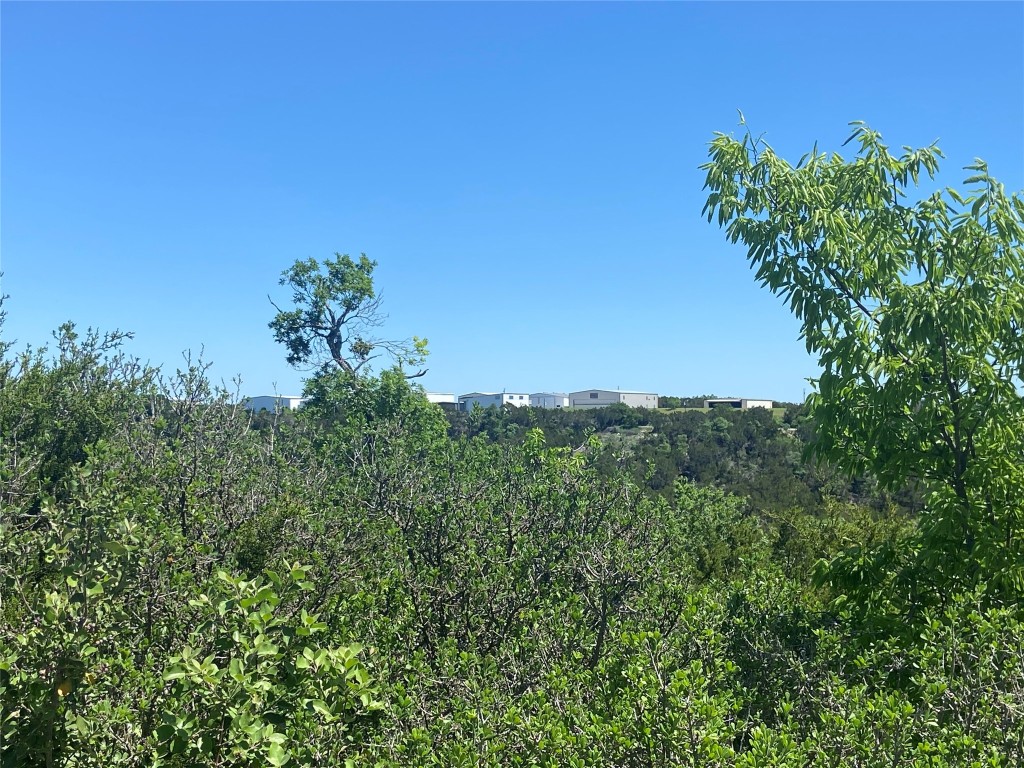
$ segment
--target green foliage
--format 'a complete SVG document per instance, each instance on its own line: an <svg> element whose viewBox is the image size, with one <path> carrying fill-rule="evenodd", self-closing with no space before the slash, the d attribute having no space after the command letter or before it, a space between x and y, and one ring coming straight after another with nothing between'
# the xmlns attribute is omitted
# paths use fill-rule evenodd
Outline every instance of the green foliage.
<svg viewBox="0 0 1024 768"><path fill-rule="evenodd" d="M778 422L766 409L664 412L618 406L609 408L570 410L522 408L498 409L475 409L471 412L446 412L451 437L481 436L498 443L520 442L530 428L542 429L549 445L579 447L594 433L607 449L595 459L595 468L604 476L614 476L626 470L638 484L655 494L671 500L677 478L703 485L713 485L745 498L750 511L769 516L794 507L820 515L831 499L854 503L882 511L894 506L909 510L921 507L912 483L891 492L864 476L846 477L829 465L810 462L803 459L801 450L813 436L815 424L794 407L788 426Z"/></svg>
<svg viewBox="0 0 1024 768"><path fill-rule="evenodd" d="M184 648L167 660L162 679L170 685L155 735L158 764L188 765L205 764L249 766L255 760L263 764L309 766L340 763L363 737L355 727L360 718L380 707L369 674L359 660L360 644L323 648L315 640L328 626L302 608L297 615L283 615L282 605L295 598L295 590L313 590L308 580L308 566L288 565L284 577L268 570L265 580L244 580L218 570L210 589L189 602L203 620L188 636Z"/></svg>
<svg viewBox="0 0 1024 768"><path fill-rule="evenodd" d="M30 520L5 515L0 523L0 591L5 616L0 628L0 737L5 765L49 765L69 763L79 751L89 755L80 764L97 765L125 760L125 748L118 744L119 737L136 743L139 735L133 704L146 711L133 686L155 691L159 684L151 670L140 669L126 640L134 623L126 600L136 582L139 553L146 546L145 535L118 504L118 495L95 477L102 472L94 460L76 472L77 500L70 506L45 503L38 516Z"/></svg>
<svg viewBox="0 0 1024 768"><path fill-rule="evenodd" d="M1024 313L1024 199L1006 194L981 160L970 166L966 192L947 187L915 201L913 192L921 177L935 174L941 154L936 146L892 154L877 133L858 123L850 140L858 144L858 156L850 161L813 150L794 167L749 133L740 140L719 134L711 144L706 181L708 218L725 227L730 241L744 243L758 280L787 302L801 324L808 350L818 355L822 371L809 402L818 425L811 453L852 473L871 472L886 488L921 479L929 495L915 541L892 566L910 569L904 578L922 582L909 600L895 601L897 610L909 613L917 603L941 604L950 592L987 584L989 598L1015 603L1024 592L1024 512L1018 491L1024 481L1018 457L1024 448L1024 401L1020 398L1022 349L1020 329ZM870 588L888 583L880 576Z"/></svg>
<svg viewBox="0 0 1024 768"><path fill-rule="evenodd" d="M56 348L25 352L14 357L5 356L0 364L0 498L0 504L37 510L47 497L69 498L72 470L84 461L89 446L108 435L150 387L154 372L120 353L120 345L131 335L120 333L101 334L90 329L82 338L71 323L66 323L54 335Z"/></svg>
<svg viewBox="0 0 1024 768"><path fill-rule="evenodd" d="M421 366L427 354L426 339L415 338L404 341L392 341L379 338L377 331L387 317L381 312L381 300L374 287L372 275L377 264L362 254L357 262L347 255L335 254L335 258L321 263L315 259L299 260L281 274L280 284L291 288L293 309L284 310L273 304L278 313L269 324L277 341L286 346L288 364L336 367L353 375L381 353L387 353L399 365Z"/></svg>
<svg viewBox="0 0 1024 768"><path fill-rule="evenodd" d="M251 764L252 752L262 749L266 762L319 763L320 756L349 753L357 725L376 706L373 689L351 643L305 638L324 629L305 596L311 584L305 567L291 566L285 579L268 574L269 583L231 576L248 527L276 519L284 527L299 513L285 492L298 478L273 452L274 436L249 430L247 415L210 387L200 364L166 381L150 375L128 379L124 373L141 370L115 351L68 344L54 361L35 355L28 366L4 362L0 409L18 429L0 448L5 467L32 467L38 484L15 486L0 509L0 747L3 765L151 765L166 759L178 764ZM165 674L198 656L205 676L171 681ZM52 412L64 414L42 435L28 428ZM52 463L39 461L54 445L77 446ZM302 657L307 647L315 656L312 664ZM262 558L280 560L271 548Z"/></svg>
<svg viewBox="0 0 1024 768"><path fill-rule="evenodd" d="M378 424L394 424L426 442L434 442L444 437L447 427L442 411L426 400L421 389L410 383L399 369L384 370L378 377L361 377L339 371L323 372L307 381L305 391L308 398L302 414L303 418L342 427L349 433L367 430Z"/></svg>
<svg viewBox="0 0 1024 768"><path fill-rule="evenodd" d="M173 578L153 572L154 528L144 523L149 514L121 491L101 449L76 475L79 500L73 507L45 505L39 518L26 525L5 517L0 526L0 586L5 612L0 634L0 735L4 765L80 765L181 764L250 765L255 754L267 764L319 765L350 753L357 724L379 706L368 673L358 659L359 645L336 646L315 642L327 625L298 605L303 591L312 590L307 566L290 565L284 577L268 571L264 581L244 580L219 569L210 580ZM157 567L173 565L177 558L169 556Z"/></svg>
<svg viewBox="0 0 1024 768"><path fill-rule="evenodd" d="M766 543L758 529L756 521L743 515L741 499L727 496L717 489L697 486L684 481L677 481L675 492L675 505L686 512L681 521L678 533L681 548L692 558L695 570L703 581L713 578L728 579L738 574L743 569L757 565L767 554L763 550Z"/></svg>

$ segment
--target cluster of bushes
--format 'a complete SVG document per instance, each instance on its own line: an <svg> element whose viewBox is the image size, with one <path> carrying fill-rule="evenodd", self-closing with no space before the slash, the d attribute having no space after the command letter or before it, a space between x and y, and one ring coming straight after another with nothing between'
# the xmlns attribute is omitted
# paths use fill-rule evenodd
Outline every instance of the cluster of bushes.
<svg viewBox="0 0 1024 768"><path fill-rule="evenodd" d="M167 377L119 354L118 336L77 335L68 325L52 350L20 355L5 349L0 371L0 752L4 766L206 765L675 766L1018 765L1024 760L1024 628L1016 599L994 599L983 585L949 591L940 602L903 603L879 586L879 551L899 551L913 535L914 520L846 502L787 506L760 515L740 496L680 477L656 495L586 429L561 442L530 425L513 440L452 434L450 422L395 370L373 377L324 372L309 382L310 405L294 417L256 420L208 382L201 362Z"/></svg>

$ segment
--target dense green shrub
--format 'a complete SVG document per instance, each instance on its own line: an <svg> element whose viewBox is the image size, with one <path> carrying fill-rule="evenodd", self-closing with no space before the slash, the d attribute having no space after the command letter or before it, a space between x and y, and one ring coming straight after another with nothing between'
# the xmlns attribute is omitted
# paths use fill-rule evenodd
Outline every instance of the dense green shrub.
<svg viewBox="0 0 1024 768"><path fill-rule="evenodd" d="M922 607L910 633L893 626L890 607L843 602L845 581L871 576L862 559L884 545L903 558L912 518L832 501L811 514L796 504L761 510L710 483L673 479L670 494L652 494L618 451L582 430L578 444L526 423L515 440L450 435L450 421L397 371L374 378L325 373L310 381L311 406L286 418L255 419L208 383L201 362L168 377L139 368L96 339L54 355L7 360L0 386L0 410L6 426L0 456L8 482L0 515L0 747L4 766L210 765L675 766L1015 765L1023 761L1024 628L1014 607L990 607L983 590L948 594L940 606ZM777 426L730 416L717 423L700 416L692 422L712 439L755 445ZM100 393L95 399L75 394L81 381ZM914 599L894 582L891 599Z"/></svg>

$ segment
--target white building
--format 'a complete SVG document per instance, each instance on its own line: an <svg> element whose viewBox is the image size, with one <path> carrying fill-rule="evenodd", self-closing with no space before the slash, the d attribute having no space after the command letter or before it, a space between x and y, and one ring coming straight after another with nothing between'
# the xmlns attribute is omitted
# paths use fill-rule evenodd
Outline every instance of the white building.
<svg viewBox="0 0 1024 768"><path fill-rule="evenodd" d="M654 393L633 391L592 389L573 392L569 393L569 405L574 408L603 407L620 403L631 407L644 408L658 408L658 395Z"/></svg>
<svg viewBox="0 0 1024 768"><path fill-rule="evenodd" d="M426 392L425 395L428 401L432 403L440 404L444 403L449 404L453 404L458 403L458 399L454 393L440 393Z"/></svg>
<svg viewBox="0 0 1024 768"><path fill-rule="evenodd" d="M458 396L459 410L471 411L476 404L483 409L491 406L500 407L504 405L527 406L531 403L529 395L521 393L487 393L475 392Z"/></svg>
<svg viewBox="0 0 1024 768"><path fill-rule="evenodd" d="M704 409L721 408L734 408L743 410L747 410L751 408L764 408L771 409L773 406L773 400L732 398L720 398L716 399L709 399L704 401Z"/></svg>
<svg viewBox="0 0 1024 768"><path fill-rule="evenodd" d="M256 396L258 397L247 398L244 403L244 407L248 410L256 412L264 410L272 412L276 412L288 410L295 410L301 407L305 399L300 396Z"/></svg>
<svg viewBox="0 0 1024 768"><path fill-rule="evenodd" d="M569 406L569 398L567 394L563 393L557 393L545 392L543 393L534 393L529 395L530 406L537 408L565 408Z"/></svg>

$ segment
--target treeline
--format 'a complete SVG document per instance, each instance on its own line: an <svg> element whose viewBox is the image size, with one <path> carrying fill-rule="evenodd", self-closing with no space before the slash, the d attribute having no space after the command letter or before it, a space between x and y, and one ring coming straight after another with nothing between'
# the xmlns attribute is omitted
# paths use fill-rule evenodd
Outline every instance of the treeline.
<svg viewBox="0 0 1024 768"><path fill-rule="evenodd" d="M706 400L713 399L717 399L719 395L710 394L690 397L662 396L658 396L658 407L663 409L684 408L702 408Z"/></svg>
<svg viewBox="0 0 1024 768"><path fill-rule="evenodd" d="M835 501L869 507L879 513L895 510L913 516L923 505L918 483L912 478L895 491L883 489L866 474L852 475L824 462L807 457L807 449L815 434L815 425L804 406L789 405L778 421L770 410L764 408L662 411L615 405L597 409L488 408L468 412L446 411L452 437L482 437L500 443L521 441L531 429L541 429L549 446L579 447L595 434L606 448L595 462L597 470L610 475L624 470L639 485L670 500L678 480L716 487L743 498L752 513L775 513L796 508L817 515ZM701 398L676 398L695 401Z"/></svg>
<svg viewBox="0 0 1024 768"><path fill-rule="evenodd" d="M828 562L852 547L900 546L912 524L858 505L831 503L809 514L796 507L772 516L753 516L743 497L679 478L669 493L651 493L587 427L551 440L535 425L509 440L449 435L452 425L396 371L372 378L325 372L310 382L311 405L293 417L256 421L208 383L201 363L167 377L119 354L117 337L79 336L66 326L52 352L6 356L0 371L0 609L0 731L5 766L211 765L666 766L1015 765L1024 759L1022 628L1017 610L976 589L909 611L853 589L841 594L830 583ZM779 427L751 413L680 418L726 420L728 434Z"/></svg>

